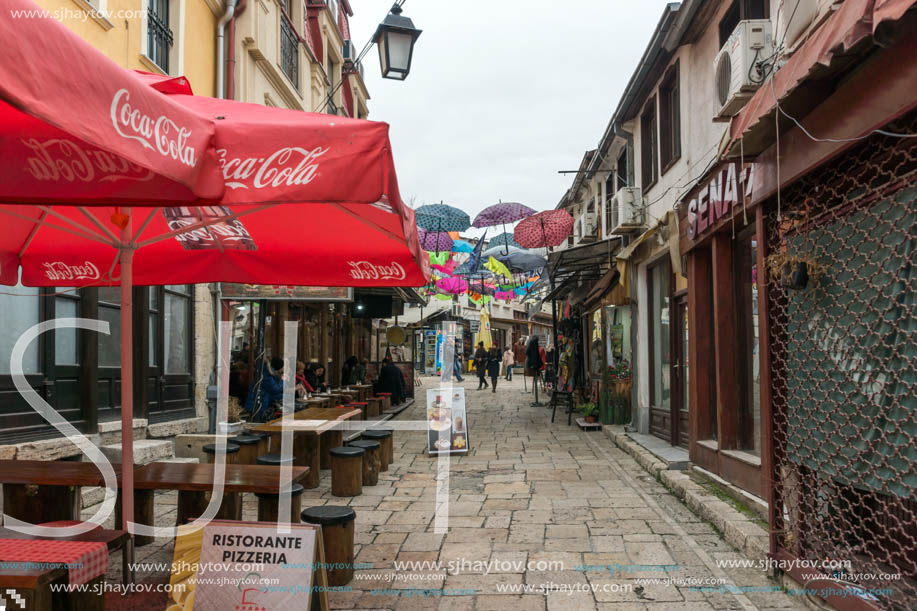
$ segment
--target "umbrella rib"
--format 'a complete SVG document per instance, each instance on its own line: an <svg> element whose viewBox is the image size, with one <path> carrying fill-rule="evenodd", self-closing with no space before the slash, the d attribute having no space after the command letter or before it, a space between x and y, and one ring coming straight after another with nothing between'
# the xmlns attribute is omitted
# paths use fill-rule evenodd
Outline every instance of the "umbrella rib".
<svg viewBox="0 0 917 611"><path fill-rule="evenodd" d="M73 220L69 219L51 208L50 206L37 206L38 209L49 212L47 213L57 218L81 231L85 231L86 233L109 243L116 248L120 246L120 241L116 240L110 241L104 240L104 236L91 231L89 227L80 224Z"/></svg>
<svg viewBox="0 0 917 611"><path fill-rule="evenodd" d="M131 241L131 245L136 247L137 240L142 234L145 230L156 214L162 208L157 207L152 209L150 213L144 221L133 237Z"/></svg>
<svg viewBox="0 0 917 611"><path fill-rule="evenodd" d="M399 242L403 240L395 234L361 217L342 205L337 203L332 203L331 205L336 208L355 219L365 224L371 228Z"/></svg>
<svg viewBox="0 0 917 611"><path fill-rule="evenodd" d="M184 234L201 228L205 228L219 223L234 219L257 212L274 207L279 204L272 203L258 206L254 208L224 216L210 218L209 220L196 223L186 227L155 236L137 244L136 247L140 248Z"/></svg>
<svg viewBox="0 0 917 611"><path fill-rule="evenodd" d="M89 240L99 242L117 248L118 244L109 242L99 235L92 232L85 231L85 228L77 224L75 225L80 229L75 229L51 224L44 220L44 216L42 219L36 219L23 214L17 213L0 207L0 212L16 218L18 218L37 225L42 225ZM38 207L44 211L46 207Z"/></svg>
<svg viewBox="0 0 917 611"><path fill-rule="evenodd" d="M40 226L44 221L47 216L47 212L43 212L42 215L35 224L24 243L22 248L19 253L18 257L21 259L31 242L34 238Z"/></svg>
<svg viewBox="0 0 917 611"><path fill-rule="evenodd" d="M120 242L120 240L114 236L114 234L99 221L96 217L92 215L87 211L85 207L79 206L81 207L76 208L85 216L113 241L116 242Z"/></svg>

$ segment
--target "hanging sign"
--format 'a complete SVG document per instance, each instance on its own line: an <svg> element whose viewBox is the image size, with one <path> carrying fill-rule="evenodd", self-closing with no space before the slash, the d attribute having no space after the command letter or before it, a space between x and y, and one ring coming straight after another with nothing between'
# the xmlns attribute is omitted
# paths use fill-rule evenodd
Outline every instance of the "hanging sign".
<svg viewBox="0 0 917 611"><path fill-rule="evenodd" d="M469 447L467 416L465 402L465 389L461 387L427 389L428 454L446 453L455 454L467 454Z"/></svg>
<svg viewBox="0 0 917 611"><path fill-rule="evenodd" d="M740 169L739 163L727 163L714 173L711 178L692 194L687 202L686 226L686 235L689 240L696 240L703 234L716 226L721 219L731 217L733 208L742 205L743 201L751 201L754 178L755 164L749 164Z"/></svg>
<svg viewBox="0 0 917 611"><path fill-rule="evenodd" d="M174 547L171 583L171 600L165 611L224 611L228 609L247 611L298 608L309 609L314 585L322 609L328 609L327 582L320 528L311 525L291 524L289 533L280 533L275 523L212 521L202 528L179 527Z"/></svg>

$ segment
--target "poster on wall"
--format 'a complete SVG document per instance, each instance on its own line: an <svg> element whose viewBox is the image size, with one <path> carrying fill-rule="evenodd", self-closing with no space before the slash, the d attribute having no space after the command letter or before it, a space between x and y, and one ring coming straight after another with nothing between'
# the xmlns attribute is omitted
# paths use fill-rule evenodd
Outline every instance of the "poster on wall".
<svg viewBox="0 0 917 611"><path fill-rule="evenodd" d="M469 449L469 438L465 398L465 389L461 387L454 388L427 389L428 453L433 455L442 453L459 454L467 454Z"/></svg>
<svg viewBox="0 0 917 611"><path fill-rule="evenodd" d="M222 611L233 609L249 611L264 609L311 608L311 586L327 586L327 575L324 569L312 570L313 562L324 566L324 554L318 527L298 524L290 525L291 532L283 534L277 532L276 524L255 522L213 521L202 528L179 527L175 542L170 582L172 589L166 611ZM328 609L327 591L323 589L317 592L321 609ZM265 584L298 584L295 588L268 588Z"/></svg>

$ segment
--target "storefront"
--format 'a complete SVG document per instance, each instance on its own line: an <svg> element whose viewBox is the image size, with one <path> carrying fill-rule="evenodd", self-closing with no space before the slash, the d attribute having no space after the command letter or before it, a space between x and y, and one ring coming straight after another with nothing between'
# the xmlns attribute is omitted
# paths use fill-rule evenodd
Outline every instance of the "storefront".
<svg viewBox="0 0 917 611"><path fill-rule="evenodd" d="M680 329L687 327L686 345L689 362L698 364L685 377L692 405L690 454L692 462L759 496L765 496L766 481L762 458L768 413L761 400L760 317L759 272L763 263L757 226L758 210L750 205L755 165L730 162L715 168L680 203L681 252L685 255L688 279L687 311L676 301L675 314Z"/></svg>
<svg viewBox="0 0 917 611"><path fill-rule="evenodd" d="M589 340L589 349L586 354L588 379L600 409L599 414L601 422L609 424L625 424L630 422L631 416L632 385L631 314L629 297L619 281L620 273L613 268L597 283L586 299L585 333Z"/></svg>

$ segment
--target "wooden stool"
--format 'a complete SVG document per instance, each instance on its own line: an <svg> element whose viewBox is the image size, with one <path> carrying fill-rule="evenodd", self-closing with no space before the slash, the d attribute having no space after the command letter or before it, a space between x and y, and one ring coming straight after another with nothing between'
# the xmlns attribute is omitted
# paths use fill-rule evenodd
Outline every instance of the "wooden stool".
<svg viewBox="0 0 917 611"><path fill-rule="evenodd" d="M389 467L393 462L394 458L393 453L393 431L390 429L371 429L363 432L361 436L364 440L378 441L381 445L380 455L381 471L387 471Z"/></svg>
<svg viewBox="0 0 917 611"><path fill-rule="evenodd" d="M391 393L377 393L376 397L379 397L382 401L382 407L381 405L382 412L389 411L391 408Z"/></svg>
<svg viewBox="0 0 917 611"><path fill-rule="evenodd" d="M177 516L177 525L181 525L201 516L208 506L211 498L211 491L188 491L180 490L178 495ZM228 493L224 492L221 505L214 519L231 520L242 520L242 493Z"/></svg>
<svg viewBox="0 0 917 611"><path fill-rule="evenodd" d="M230 439L229 441L240 446L239 458L237 464L248 465L252 465L256 464L257 456L261 455L260 448L262 441L259 436L244 434Z"/></svg>
<svg viewBox="0 0 917 611"><path fill-rule="evenodd" d="M241 447L235 443L227 442L225 452L225 464L238 464L238 458ZM207 462L211 464L215 463L215 458L217 451L217 444L209 444L202 447L202 451L207 455Z"/></svg>
<svg viewBox="0 0 917 611"><path fill-rule="evenodd" d="M360 420L367 420L368 402L358 401L352 401L349 405L356 409L360 409Z"/></svg>
<svg viewBox="0 0 917 611"><path fill-rule="evenodd" d="M292 465L294 462L294 457L290 456L287 460L283 460L280 453L274 453L258 456L255 463L259 465L278 466L286 464Z"/></svg>
<svg viewBox="0 0 917 611"><path fill-rule="evenodd" d="M330 449L330 455L332 463L332 496L357 496L362 494L363 460L364 450L359 447L338 447Z"/></svg>
<svg viewBox="0 0 917 611"><path fill-rule="evenodd" d="M279 522L279 504L281 496L280 493L276 494L270 493L255 493L258 498L258 522ZM293 484L291 490L290 495L291 510L290 517L291 523L299 523L301 508L301 497L304 490L303 486L299 484Z"/></svg>
<svg viewBox="0 0 917 611"><path fill-rule="evenodd" d="M381 413L383 400L379 397L371 397L366 399L367 405L367 418L377 418Z"/></svg>
<svg viewBox="0 0 917 611"><path fill-rule="evenodd" d="M300 482L306 489L313 489L318 487L320 483L320 436L313 432L293 435L293 465L309 467L309 471L304 480ZM273 453L279 454L281 450L281 433L272 433L271 448Z"/></svg>
<svg viewBox="0 0 917 611"><path fill-rule="evenodd" d="M343 445L343 431L340 429L330 429L319 434L320 450L320 469L326 470L331 468L331 460L330 453L332 449Z"/></svg>
<svg viewBox="0 0 917 611"><path fill-rule="evenodd" d="M328 586L342 586L347 584L353 579L354 569L354 524L356 513L351 507L333 506L326 505L305 509L301 514L302 522L320 526L323 543L326 565L334 567L327 570Z"/></svg>
<svg viewBox="0 0 917 611"><path fill-rule="evenodd" d="M272 434L268 432L262 432L251 430L245 433L260 438L257 455L259 456L269 454Z"/></svg>
<svg viewBox="0 0 917 611"><path fill-rule="evenodd" d="M377 485L381 464L381 444L377 441L367 440L351 441L348 446L360 448L364 450L363 460L362 481L362 486L373 486Z"/></svg>

